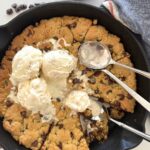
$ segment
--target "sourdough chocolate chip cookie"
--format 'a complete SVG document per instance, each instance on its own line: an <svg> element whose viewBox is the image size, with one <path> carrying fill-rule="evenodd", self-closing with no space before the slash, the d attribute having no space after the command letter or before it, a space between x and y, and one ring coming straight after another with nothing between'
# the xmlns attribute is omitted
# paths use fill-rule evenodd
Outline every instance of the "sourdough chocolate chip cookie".
<svg viewBox="0 0 150 150"><path fill-rule="evenodd" d="M108 105L110 114L113 118L120 119L125 115L125 112L134 113L135 100L119 85L104 73L99 70L93 70L81 65L78 56L78 50L82 43L86 41L97 41L107 46L114 60L133 67L130 56L125 50L120 38L112 34L94 20L81 17L67 16L63 17L57 17L46 20L42 20L34 25L31 25L27 27L19 34L13 40L1 62L0 69L0 116L3 117L3 126L12 136L19 143L32 150L65 150L69 149L76 150L88 150L91 142L95 140L102 141L107 140L109 127L108 124L108 118L102 107L103 102ZM133 89L136 90L136 78L134 73L130 71L114 65L112 65L106 68Z"/></svg>

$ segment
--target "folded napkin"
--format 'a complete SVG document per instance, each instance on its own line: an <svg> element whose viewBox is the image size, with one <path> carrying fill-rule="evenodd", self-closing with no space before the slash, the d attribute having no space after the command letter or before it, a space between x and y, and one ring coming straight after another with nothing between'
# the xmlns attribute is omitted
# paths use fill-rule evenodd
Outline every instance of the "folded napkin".
<svg viewBox="0 0 150 150"><path fill-rule="evenodd" d="M145 49L150 61L150 0L106 0L108 1L104 1L102 4L112 15L112 16L118 20L130 29L137 34L140 34L144 42Z"/></svg>

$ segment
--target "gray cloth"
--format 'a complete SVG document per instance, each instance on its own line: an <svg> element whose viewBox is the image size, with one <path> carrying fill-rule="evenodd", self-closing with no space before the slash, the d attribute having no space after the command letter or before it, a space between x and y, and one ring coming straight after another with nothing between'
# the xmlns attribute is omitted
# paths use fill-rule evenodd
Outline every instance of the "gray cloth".
<svg viewBox="0 0 150 150"><path fill-rule="evenodd" d="M132 31L136 33L141 35L143 40L144 40L145 44L146 51L150 61L150 0L112 0L117 6L119 10L120 16L123 20L129 27Z"/></svg>

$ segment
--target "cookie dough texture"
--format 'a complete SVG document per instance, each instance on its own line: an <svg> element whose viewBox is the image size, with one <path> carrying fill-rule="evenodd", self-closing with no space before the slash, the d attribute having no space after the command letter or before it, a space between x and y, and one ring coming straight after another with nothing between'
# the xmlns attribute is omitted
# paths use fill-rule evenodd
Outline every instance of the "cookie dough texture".
<svg viewBox="0 0 150 150"><path fill-rule="evenodd" d="M71 149L88 150L88 144L84 136L79 119L78 115L76 114L72 114L72 112L69 108L63 107L61 103L59 102L54 102L54 103L56 110L56 116L58 120L57 123L42 123L41 120L41 116L38 114L32 114L24 108L18 104L12 104L6 112L4 117L3 124L4 127L13 137L16 140L21 144L22 144L26 147L31 149L34 150L42 149L43 150L52 149L65 150L71 148Z"/></svg>
<svg viewBox="0 0 150 150"><path fill-rule="evenodd" d="M55 105L57 109L57 113L56 115L59 121L55 125L53 124L51 128L51 132L48 134L47 138L44 143L41 149L44 150L52 150L50 149L57 150L88 150L88 144L85 137L84 138L84 134L82 130L79 118L77 114L73 114L71 110L70 109L66 107L62 107L61 103L55 102Z"/></svg>
<svg viewBox="0 0 150 150"><path fill-rule="evenodd" d="M6 112L4 117L3 124L4 128L12 135L14 139L18 141L18 142L26 147L31 149L36 150L40 149L41 146L49 130L50 125L47 123L42 123L41 120L40 114L32 114L20 105L18 104L12 104Z"/></svg>
<svg viewBox="0 0 150 150"><path fill-rule="evenodd" d="M9 80L10 75L12 71L11 68L13 58L17 51L21 49L25 45L31 45L44 51L48 51L53 48L51 43L45 42L39 45L38 42L45 41L51 38L58 39L63 38L71 45L66 47L62 40L60 43L66 49L73 55L77 57L79 47L83 41L89 41L96 40L103 43L107 45L112 55L113 59L121 63L126 64L132 66L132 63L130 59L130 55L126 52L125 52L123 44L120 42L120 38L108 32L105 28L100 25L96 25L96 21L80 17L73 17L65 16L63 17L58 17L52 18L48 20L42 20L34 25L31 25L26 28L17 36L13 40L1 62L0 67L0 116L4 117L3 124L4 128L21 144L28 148L35 150L39 149L46 150L62 150L85 150L89 149L88 146L88 139L86 139L82 130L78 115L70 115L69 110L65 108L65 110L61 109L59 105L55 104L58 109L57 116L59 120L56 124L41 123L40 114L32 114L24 108L18 104L13 104L10 99L7 98L8 95L12 86ZM127 112L134 112L135 100L120 86L105 74L100 71L88 69L78 63L78 67L82 72L82 74L86 74L88 77L88 84L94 92L91 96L96 97L99 101L108 103L112 106L111 115L115 118L120 118L124 115L124 111ZM135 74L129 70L123 69L117 66L109 66L108 68L112 73L118 77L129 86L136 91L136 83ZM92 134L93 139L106 139L108 134L107 121L102 126L103 131L105 131L103 137L97 138L97 131ZM72 81L70 85L77 90L82 89L81 82L77 83L72 79ZM101 123L98 123L91 126L101 126Z"/></svg>

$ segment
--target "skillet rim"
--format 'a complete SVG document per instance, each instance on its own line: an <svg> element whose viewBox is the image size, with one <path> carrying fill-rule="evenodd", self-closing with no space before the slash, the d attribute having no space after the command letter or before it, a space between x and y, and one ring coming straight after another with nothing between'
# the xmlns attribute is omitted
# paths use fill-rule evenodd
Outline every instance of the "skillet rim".
<svg viewBox="0 0 150 150"><path fill-rule="evenodd" d="M149 73L150 71L150 62L148 61L148 57L146 55L146 51L145 53L144 47L136 37L136 35L129 29L122 24L117 20L107 13L102 10L101 8L94 6L93 5L82 2L68 1L56 1L58 2L53 2L42 4L26 11L18 15L10 21L7 23L1 26L0 25L0 30L2 30L4 28L8 28L12 26L12 24L15 24L15 22L24 16L29 14L36 10L36 9L50 5L61 5L59 4L64 5L68 4L71 5L78 5L76 6L81 5L87 7L92 7L90 8L96 9L102 13L107 17L112 19L117 23L118 23L121 28L125 28L123 29L127 31L125 32L128 32L129 36L133 39L139 48L139 49L142 54L142 56L145 60L145 62L146 66L145 66ZM148 112L146 112L143 120L144 120L141 124L144 129L144 125L147 117ZM137 147L136 146L138 145L143 141L141 140L142 141L138 143L138 144L131 148ZM148 100L150 100L150 94L147 96L149 97ZM148 85L150 89L150 81L148 84ZM9 36L11 36L10 34Z"/></svg>

